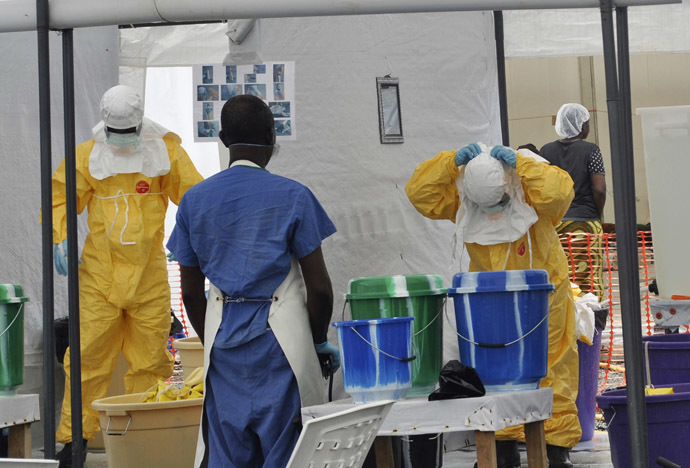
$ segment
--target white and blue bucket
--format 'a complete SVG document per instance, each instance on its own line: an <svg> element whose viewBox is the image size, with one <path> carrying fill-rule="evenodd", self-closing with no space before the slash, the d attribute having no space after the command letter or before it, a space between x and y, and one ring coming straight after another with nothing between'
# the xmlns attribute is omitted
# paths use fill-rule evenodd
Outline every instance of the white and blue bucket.
<svg viewBox="0 0 690 468"><path fill-rule="evenodd" d="M377 319L336 322L332 324L337 330L345 391L350 395L354 403L364 403L383 400L397 400L403 398L412 385L412 362L415 358L412 352L412 333L413 317L394 317Z"/></svg>
<svg viewBox="0 0 690 468"><path fill-rule="evenodd" d="M453 297L461 362L472 367L476 370L488 392L528 390L538 388L540 380L547 374L549 295L554 292L554 285L550 283L546 270L511 270L507 271L461 273L454 276L452 288L448 290L448 296Z"/></svg>

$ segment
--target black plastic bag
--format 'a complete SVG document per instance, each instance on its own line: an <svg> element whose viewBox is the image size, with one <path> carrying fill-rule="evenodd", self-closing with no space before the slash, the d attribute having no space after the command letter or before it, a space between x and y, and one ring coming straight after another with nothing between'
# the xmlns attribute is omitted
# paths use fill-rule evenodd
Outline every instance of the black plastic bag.
<svg viewBox="0 0 690 468"><path fill-rule="evenodd" d="M429 395L428 400L430 401L450 399L467 398L484 396L486 392L482 382L475 369L469 366L464 365L456 360L452 360L445 364L440 373L439 382L440 388Z"/></svg>

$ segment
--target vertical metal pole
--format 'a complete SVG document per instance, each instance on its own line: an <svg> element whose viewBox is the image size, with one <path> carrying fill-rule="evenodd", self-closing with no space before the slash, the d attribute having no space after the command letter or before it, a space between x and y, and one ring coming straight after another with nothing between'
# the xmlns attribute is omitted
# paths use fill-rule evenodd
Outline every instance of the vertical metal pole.
<svg viewBox="0 0 690 468"><path fill-rule="evenodd" d="M74 82L73 39L73 29L62 30L63 64L64 122L66 191L66 206L68 257L68 293L69 317L70 372L72 423L72 446L73 468L83 468L83 445L81 375L80 329L79 298L77 213L75 135Z"/></svg>
<svg viewBox="0 0 690 468"><path fill-rule="evenodd" d="M496 47L497 71L501 125L502 139L503 146L510 146L507 95L506 75L504 45L504 37L503 18L502 11L493 11L494 21L494 27Z"/></svg>
<svg viewBox="0 0 690 468"><path fill-rule="evenodd" d="M603 38L612 161L617 246L627 389L627 403L629 423L631 462L633 468L648 468L647 423L644 390L642 350L642 339L636 224L634 165L632 150L631 116L629 99L629 75L627 37L627 12L621 12L617 17L625 23L617 25L624 28L619 33L619 53L626 56L620 60L621 69L617 72L612 0L600 0ZM623 95L619 92L619 73Z"/></svg>
<svg viewBox="0 0 690 468"><path fill-rule="evenodd" d="M41 185L42 257L42 265L43 345L43 380L44 402L43 420L44 428L44 458L53 460L55 456L55 351L53 326L54 318L54 296L52 183L51 178L52 174L50 80L49 29L48 0L36 0L37 19L39 116L41 165L40 170Z"/></svg>

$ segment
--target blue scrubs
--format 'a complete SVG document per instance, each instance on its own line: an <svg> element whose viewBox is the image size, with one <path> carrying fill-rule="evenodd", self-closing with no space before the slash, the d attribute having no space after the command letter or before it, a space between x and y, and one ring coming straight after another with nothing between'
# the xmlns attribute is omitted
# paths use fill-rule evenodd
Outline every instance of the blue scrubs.
<svg viewBox="0 0 690 468"><path fill-rule="evenodd" d="M209 420L209 444L210 466L247 467L282 467L286 465L299 433L299 427L291 422L299 415L300 405L296 381L285 357L267 323L272 294L289 274L292 254L299 259L308 255L320 246L323 239L335 232L334 225L309 189L295 181L275 175L263 169L236 165L198 184L186 193L179 205L176 225L167 246L183 266L199 266L205 276L229 298L241 301L225 303L223 317L211 351L205 407Z"/></svg>

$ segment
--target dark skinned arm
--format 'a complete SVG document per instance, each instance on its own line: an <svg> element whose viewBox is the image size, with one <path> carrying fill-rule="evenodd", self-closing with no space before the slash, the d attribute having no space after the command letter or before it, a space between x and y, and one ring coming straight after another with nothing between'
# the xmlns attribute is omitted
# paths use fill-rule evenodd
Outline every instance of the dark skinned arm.
<svg viewBox="0 0 690 468"><path fill-rule="evenodd" d="M205 294L205 276L199 267L191 267L180 265L182 297L187 314L193 328L200 338L203 345L204 342L204 329L207 300Z"/></svg>
<svg viewBox="0 0 690 468"><path fill-rule="evenodd" d="M594 200L598 210L600 221L603 217L603 212L605 204L606 198L606 182L604 174L591 174L591 182Z"/></svg>
<svg viewBox="0 0 690 468"><path fill-rule="evenodd" d="M327 335L333 308L333 297L331 281L326 267L321 248L320 246L316 250L299 260L307 292L307 307L314 344L319 344L327 341Z"/></svg>

